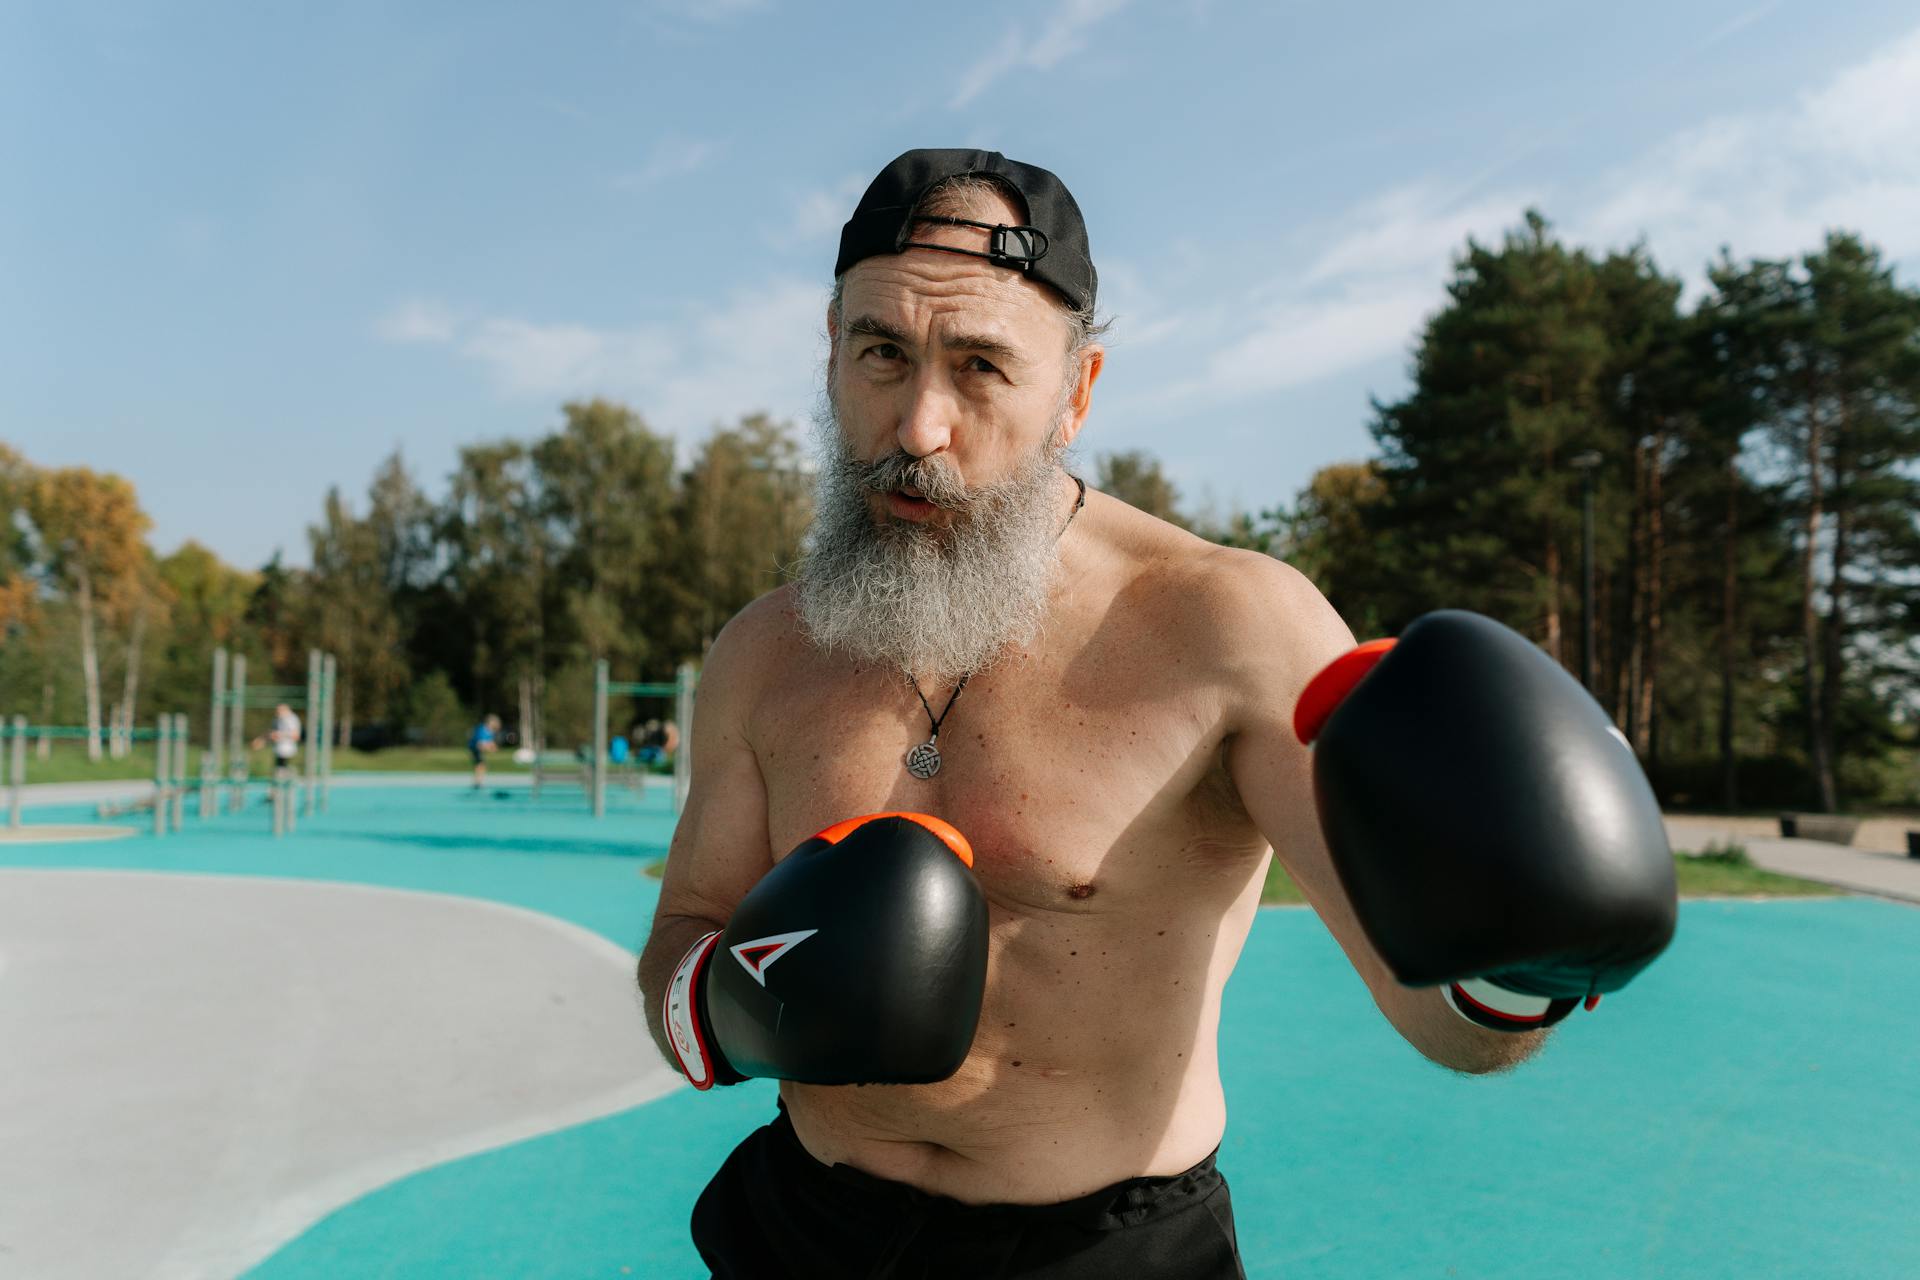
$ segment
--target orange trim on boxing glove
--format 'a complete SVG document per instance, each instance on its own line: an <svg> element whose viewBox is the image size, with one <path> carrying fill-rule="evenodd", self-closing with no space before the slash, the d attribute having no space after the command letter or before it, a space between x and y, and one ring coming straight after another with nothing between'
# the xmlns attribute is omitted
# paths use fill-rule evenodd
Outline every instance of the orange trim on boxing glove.
<svg viewBox="0 0 1920 1280"><path fill-rule="evenodd" d="M1293 720L1295 733L1304 744L1312 744L1336 708L1397 642L1388 638L1364 643L1334 659L1307 684L1296 704Z"/></svg>
<svg viewBox="0 0 1920 1280"><path fill-rule="evenodd" d="M822 840L831 845L836 844L855 829L869 822L887 818L902 818L920 825L939 839L970 869L974 864L974 856L970 844L958 830L939 818L912 812L894 812L867 815L846 820L824 829L812 838Z"/></svg>

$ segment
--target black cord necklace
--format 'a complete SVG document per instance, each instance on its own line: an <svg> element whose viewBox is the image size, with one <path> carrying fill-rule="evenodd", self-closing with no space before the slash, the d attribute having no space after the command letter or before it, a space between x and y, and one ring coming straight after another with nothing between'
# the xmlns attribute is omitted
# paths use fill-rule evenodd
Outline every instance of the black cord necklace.
<svg viewBox="0 0 1920 1280"><path fill-rule="evenodd" d="M940 771L943 761L936 741L941 727L973 673L967 672L962 675L937 718L915 679L909 672L909 681L921 703L930 722L930 736L926 741L913 747L904 758L905 767L912 777L922 780L931 779ZM1069 474L1079 488L1075 504L1056 541L1061 537L1085 504L1086 484L1082 478Z"/></svg>

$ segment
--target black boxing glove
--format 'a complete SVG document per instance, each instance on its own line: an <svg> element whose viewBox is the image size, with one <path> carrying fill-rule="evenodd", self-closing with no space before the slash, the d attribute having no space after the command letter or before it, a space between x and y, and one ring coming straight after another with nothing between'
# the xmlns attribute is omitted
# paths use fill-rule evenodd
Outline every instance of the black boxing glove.
<svg viewBox="0 0 1920 1280"><path fill-rule="evenodd" d="M984 997L989 925L985 898L971 870L972 850L960 832L937 818L916 814L881 814L852 819L822 831L787 854L743 899L723 930L706 935L687 952L667 986L663 1021L678 1064L698 1090L760 1076L815 1084L926 1083L950 1077L970 1051Z"/></svg>
<svg viewBox="0 0 1920 1280"><path fill-rule="evenodd" d="M1339 658L1309 684L1296 707L1295 732L1314 747L1314 784L1320 822L1335 867L1368 937L1399 981L1410 986L1441 986L1455 1012L1484 1027L1528 1031L1557 1023L1579 1002L1623 987L1669 945L1678 917L1674 868L1657 801L1626 741L1592 697L1537 645L1491 619L1461 611L1439 611L1415 620L1397 641L1373 642Z"/></svg>

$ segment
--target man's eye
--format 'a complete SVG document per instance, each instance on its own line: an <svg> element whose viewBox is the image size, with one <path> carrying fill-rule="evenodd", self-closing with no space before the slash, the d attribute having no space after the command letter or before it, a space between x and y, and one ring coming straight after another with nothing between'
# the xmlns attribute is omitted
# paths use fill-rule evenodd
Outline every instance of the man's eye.
<svg viewBox="0 0 1920 1280"><path fill-rule="evenodd" d="M896 344L888 343L879 343L867 348L867 354L876 356L885 360L894 360L902 357L902 353Z"/></svg>
<svg viewBox="0 0 1920 1280"><path fill-rule="evenodd" d="M969 371L990 373L998 371L996 366L983 357L976 356L969 359L966 367Z"/></svg>

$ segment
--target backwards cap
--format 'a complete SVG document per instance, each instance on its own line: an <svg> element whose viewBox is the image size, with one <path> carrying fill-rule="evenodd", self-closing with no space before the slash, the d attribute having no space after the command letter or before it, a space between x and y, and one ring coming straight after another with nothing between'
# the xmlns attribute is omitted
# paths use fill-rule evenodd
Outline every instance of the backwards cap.
<svg viewBox="0 0 1920 1280"><path fill-rule="evenodd" d="M998 152L960 149L918 149L907 151L888 164L870 184L843 230L834 274L837 278L862 259L922 247L971 254L1019 271L1057 290L1075 310L1091 311L1096 297L1097 279L1080 210L1064 184L1050 171L1007 159ZM929 190L948 178L977 174L994 176L1010 185L1025 200L1027 223L1018 225L986 223L965 219L912 216ZM990 232L990 248L985 254L914 240L915 225L929 222L982 227Z"/></svg>

